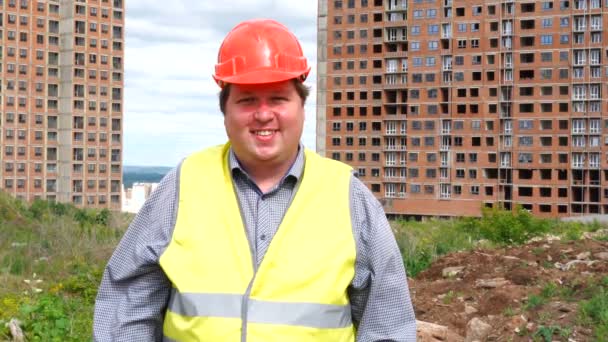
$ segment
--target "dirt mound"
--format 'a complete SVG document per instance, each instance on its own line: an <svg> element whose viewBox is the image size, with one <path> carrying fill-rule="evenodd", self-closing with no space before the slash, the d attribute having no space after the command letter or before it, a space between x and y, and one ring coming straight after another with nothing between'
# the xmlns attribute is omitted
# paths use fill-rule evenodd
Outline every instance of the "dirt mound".
<svg viewBox="0 0 608 342"><path fill-rule="evenodd" d="M531 340L566 341L594 341L593 333L590 328L582 326L578 317L579 302L589 299L589 293L608 273L608 243L591 238L565 242L555 237L548 237L522 246L493 250L480 250L450 254L438 260L427 270L409 281L418 320L447 326L451 334L461 340L500 341L527 341Z"/></svg>

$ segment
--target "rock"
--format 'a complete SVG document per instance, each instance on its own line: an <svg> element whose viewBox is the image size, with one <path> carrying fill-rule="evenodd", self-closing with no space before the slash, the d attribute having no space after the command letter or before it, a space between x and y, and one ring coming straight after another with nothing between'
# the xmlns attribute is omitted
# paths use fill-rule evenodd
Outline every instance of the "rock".
<svg viewBox="0 0 608 342"><path fill-rule="evenodd" d="M417 336L417 340L422 342L443 341L447 341L448 333L448 327L428 322L420 321L416 321Z"/></svg>
<svg viewBox="0 0 608 342"><path fill-rule="evenodd" d="M594 232L584 232L582 236L586 239L592 239L608 235L608 229L601 229Z"/></svg>
<svg viewBox="0 0 608 342"><path fill-rule="evenodd" d="M478 310L474 307L468 304L465 304L465 314L470 315L478 312Z"/></svg>
<svg viewBox="0 0 608 342"><path fill-rule="evenodd" d="M597 260L592 261L576 260L572 260L565 264L560 264L562 263L557 262L553 265L558 269L559 269L563 271L567 271L571 268L577 264L584 264L588 266L590 266L597 262Z"/></svg>
<svg viewBox="0 0 608 342"><path fill-rule="evenodd" d="M491 331L492 326L486 323L482 320L476 317L472 319L467 323L465 342L484 341Z"/></svg>
<svg viewBox="0 0 608 342"><path fill-rule="evenodd" d="M519 316L513 316L510 323L512 326L519 327L527 323L527 321L526 317L522 315L517 315Z"/></svg>
<svg viewBox="0 0 608 342"><path fill-rule="evenodd" d="M458 275L463 271L465 267L463 266L459 266L455 267L448 267L443 269L442 272L442 276L445 278L449 278L454 277Z"/></svg>
<svg viewBox="0 0 608 342"><path fill-rule="evenodd" d="M584 260L589 259L590 255L591 257L591 252L587 251L588 252L583 252L577 255L576 258L578 260Z"/></svg>
<svg viewBox="0 0 608 342"><path fill-rule="evenodd" d="M608 252L602 252L594 254L594 257L600 260L608 260Z"/></svg>
<svg viewBox="0 0 608 342"><path fill-rule="evenodd" d="M509 281L503 278L493 278L491 279L477 279L475 282L475 286L479 288L479 287L484 288L495 288L504 286L510 283L509 282Z"/></svg>
<svg viewBox="0 0 608 342"><path fill-rule="evenodd" d="M24 342L24 336L22 331L20 327L21 323L19 320L13 318L13 319L10 320L8 324L9 330L12 336L12 341L15 342Z"/></svg>
<svg viewBox="0 0 608 342"><path fill-rule="evenodd" d="M547 255L547 261L552 261L552 259L551 255Z"/></svg>

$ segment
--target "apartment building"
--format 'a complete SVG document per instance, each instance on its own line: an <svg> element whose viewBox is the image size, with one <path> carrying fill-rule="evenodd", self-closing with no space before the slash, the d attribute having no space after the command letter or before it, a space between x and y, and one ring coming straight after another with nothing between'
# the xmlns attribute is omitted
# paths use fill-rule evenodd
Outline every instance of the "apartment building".
<svg viewBox="0 0 608 342"><path fill-rule="evenodd" d="M124 5L122 0L0 0L0 166L0 189L24 200L45 199L71 203L78 206L101 207L121 210L123 86L124 24Z"/></svg>
<svg viewBox="0 0 608 342"><path fill-rule="evenodd" d="M608 0L507 1L439 0L320 0L318 16L318 59L317 148L320 153L353 166L360 178L381 201L388 215L423 216L480 215L482 207L503 207L509 209L519 205L540 216L551 217L608 213Z"/></svg>

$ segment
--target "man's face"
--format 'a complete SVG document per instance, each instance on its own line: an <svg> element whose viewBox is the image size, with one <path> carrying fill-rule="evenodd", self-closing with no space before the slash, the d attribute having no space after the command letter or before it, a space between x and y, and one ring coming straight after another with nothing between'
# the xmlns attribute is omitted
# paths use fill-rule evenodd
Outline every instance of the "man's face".
<svg viewBox="0 0 608 342"><path fill-rule="evenodd" d="M303 103L297 92L293 81L289 80L281 82L265 84L243 85L232 84L227 101L224 119L225 128L236 155L246 169L251 169L260 166L264 167L273 166L281 169L289 167L295 158L302 133L304 120L304 112Z"/></svg>

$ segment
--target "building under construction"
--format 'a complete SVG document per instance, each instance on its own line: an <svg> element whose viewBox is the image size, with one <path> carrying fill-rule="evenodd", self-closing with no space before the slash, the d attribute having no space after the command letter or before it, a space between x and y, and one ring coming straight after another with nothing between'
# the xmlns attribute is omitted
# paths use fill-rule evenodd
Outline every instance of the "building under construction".
<svg viewBox="0 0 608 342"><path fill-rule="evenodd" d="M121 210L123 85L124 25L124 5L122 0L0 0L0 188L16 197L29 201L43 199L72 203L78 206L103 207Z"/></svg>
<svg viewBox="0 0 608 342"><path fill-rule="evenodd" d="M322 155L351 164L364 182L381 201L388 215L445 216L479 215L483 206L511 208L520 205L534 213L546 217L608 214L608 14L608 0L505 1L441 0L323 0L319 2L318 35L317 149Z"/></svg>

